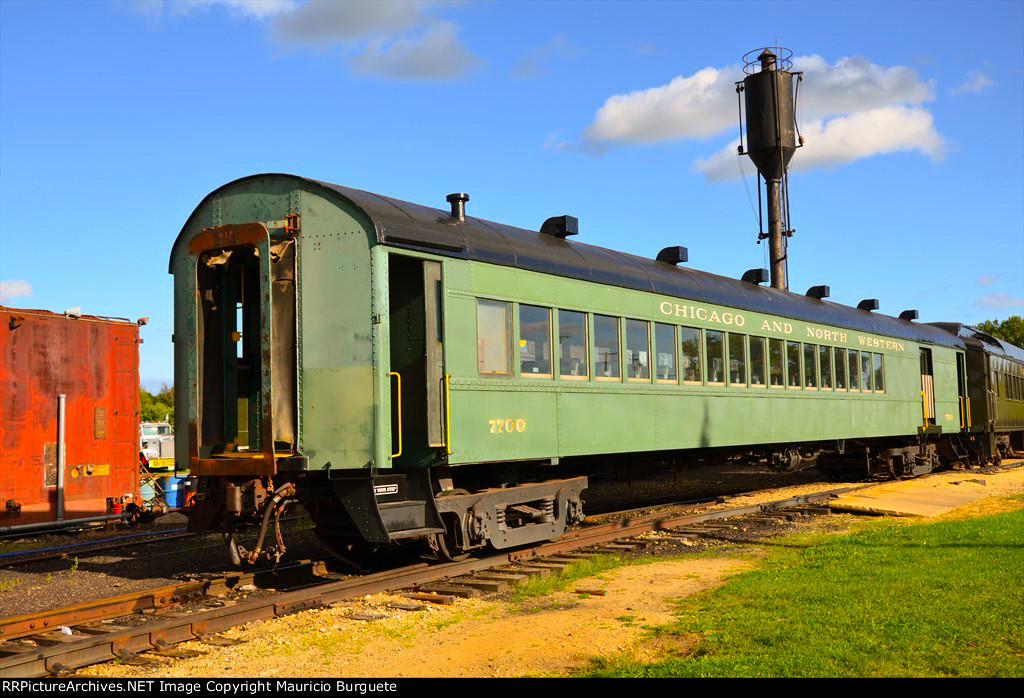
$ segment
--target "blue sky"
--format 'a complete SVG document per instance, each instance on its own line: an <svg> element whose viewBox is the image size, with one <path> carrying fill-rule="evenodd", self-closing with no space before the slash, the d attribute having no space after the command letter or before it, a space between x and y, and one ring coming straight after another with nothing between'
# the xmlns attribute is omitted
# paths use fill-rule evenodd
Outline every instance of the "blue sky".
<svg viewBox="0 0 1024 698"><path fill-rule="evenodd" d="M290 172L442 208L448 192L467 191L469 214L535 230L550 215L571 214L580 218L580 240L651 257L668 244L688 246L692 267L734 277L765 262L746 186L754 196L754 167L730 154L738 133L733 82L742 78L740 57L751 49L774 44L790 47L804 75L800 124L808 143L793 159L790 290L828 283L834 301L854 305L863 298L877 298L888 315L917 307L923 320L976 322L1024 312L1024 2L873 3L491 2L113 1L1 1L0 6L0 303L152 320L142 331L141 376L157 383L172 376L172 279L166 272L169 247L191 210L209 191L239 176L268 171Z"/></svg>

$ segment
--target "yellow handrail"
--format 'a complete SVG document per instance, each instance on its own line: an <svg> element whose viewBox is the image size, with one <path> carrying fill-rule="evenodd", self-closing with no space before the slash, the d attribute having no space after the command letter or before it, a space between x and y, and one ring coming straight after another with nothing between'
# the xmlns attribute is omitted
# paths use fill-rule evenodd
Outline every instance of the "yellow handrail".
<svg viewBox="0 0 1024 698"><path fill-rule="evenodd" d="M960 428L963 429L965 428L964 396L959 396L960 418Z"/></svg>
<svg viewBox="0 0 1024 698"><path fill-rule="evenodd" d="M966 412L967 426L969 430L972 426L971 421L970 404L970 400L969 395L966 399Z"/></svg>
<svg viewBox="0 0 1024 698"><path fill-rule="evenodd" d="M453 454L454 452L451 447L450 404L450 373L445 373L445 396L446 418L446 449L449 456Z"/></svg>
<svg viewBox="0 0 1024 698"><path fill-rule="evenodd" d="M401 397L401 377L399 373L395 372L389 372L389 376L394 376L397 378L398 398L398 452L391 454L391 458L396 458L402 455L402 427L401 416L402 412Z"/></svg>

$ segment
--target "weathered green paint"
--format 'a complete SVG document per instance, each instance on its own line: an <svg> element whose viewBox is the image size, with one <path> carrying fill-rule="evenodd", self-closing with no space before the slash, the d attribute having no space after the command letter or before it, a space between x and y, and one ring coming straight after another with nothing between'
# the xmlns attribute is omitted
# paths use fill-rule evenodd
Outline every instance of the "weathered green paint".
<svg viewBox="0 0 1024 698"><path fill-rule="evenodd" d="M1024 379L1024 365L1012 359L993 355L988 356L988 374L991 391L989 395L992 405L988 413L996 416L996 431L1014 431L1024 429L1024 402L1016 395L1015 386L1010 385L1010 381L1019 381Z"/></svg>
<svg viewBox="0 0 1024 698"><path fill-rule="evenodd" d="M198 209L185 232L186 239L210 226L282 219L289 213L301 213L301 232L297 238L299 447L311 470L391 467L392 442L388 306L388 254L398 254L441 262L445 371L451 374L451 464L555 458L565 456L915 434L922 421L918 344L850 331L518 269L396 249L378 244L371 220L339 194L298 178L270 176L248 179L225 188ZM591 356L588 381L558 380L557 313L551 314L555 340L553 379L540 380L518 377L519 346L513 341L513 378L482 378L477 375L476 298L513 302L513 333L517 333L519 303L853 349L885 355L885 393L596 381ZM175 283L176 385L189 386L177 396L184 419L196 419L197 386L195 260L183 246L172 260ZM932 346L937 421L946 434L959 428L955 350ZM703 308L703 317L678 317L676 304ZM188 454L188 429L178 431L177 453ZM625 322L619 325L625 347Z"/></svg>
<svg viewBox="0 0 1024 698"><path fill-rule="evenodd" d="M302 358L302 448L310 469L367 467L376 462L375 449L377 435L373 365L374 327L372 320L370 243L376 238L371 224L354 206L325 190L317 189L302 194L302 230L299 238L302 249L302 299L300 308L302 335L299 340Z"/></svg>
<svg viewBox="0 0 1024 698"><path fill-rule="evenodd" d="M483 298L571 310L866 351L885 355L885 393L848 391L667 384L653 382L597 381L591 355L588 381L557 380L557 347L554 353L554 379L478 377L475 341L447 342L448 367L453 376L453 463L544 458L576 455L902 435L913 435L923 422L918 343L722 307L515 269L451 259L445 261L447 336L476 339L476 298ZM958 430L955 350L932 346L937 420L945 433ZM744 324L739 327L692 317L680 318L664 313L661 303L701 306L706 317L743 314ZM491 433L491 419L525 419L524 432ZM515 366L518 370L518 345L513 341ZM625 347L625 323L620 323L621 340Z"/></svg>
<svg viewBox="0 0 1024 698"><path fill-rule="evenodd" d="M292 177L270 176L246 180L219 191L218 196L197 209L184 233L186 241L213 225L281 220L289 213L301 214L301 232L297 238L298 311L299 413L299 451L308 458L309 469L367 467L375 458L378 428L375 419L373 346L370 249L375 237L371 223L358 209L328 190ZM195 260L181 244L172 261L175 284L176 385L189 386L178 394L180 414L192 421L198 417L197 308L195 286ZM187 454L187 428L178 432L178 454Z"/></svg>

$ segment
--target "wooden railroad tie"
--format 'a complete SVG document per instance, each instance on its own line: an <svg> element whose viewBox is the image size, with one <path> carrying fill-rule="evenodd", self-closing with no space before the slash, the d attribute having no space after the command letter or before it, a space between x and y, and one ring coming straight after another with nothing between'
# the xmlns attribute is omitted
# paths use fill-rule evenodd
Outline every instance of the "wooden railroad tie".
<svg viewBox="0 0 1024 698"><path fill-rule="evenodd" d="M402 597L414 600L422 601L438 605L452 605L455 599L454 595L437 593L425 593L413 591L402 593Z"/></svg>

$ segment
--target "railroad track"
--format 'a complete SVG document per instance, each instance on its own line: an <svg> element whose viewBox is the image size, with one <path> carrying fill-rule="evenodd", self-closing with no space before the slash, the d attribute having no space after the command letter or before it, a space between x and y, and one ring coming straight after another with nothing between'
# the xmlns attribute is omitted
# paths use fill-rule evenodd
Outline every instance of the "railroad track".
<svg viewBox="0 0 1024 698"><path fill-rule="evenodd" d="M63 558L72 555L88 555L171 540L194 537L201 534L187 533L183 527L164 531L144 532L108 539L69 544L40 549L34 549L0 554L0 568L5 568Z"/></svg>
<svg viewBox="0 0 1024 698"><path fill-rule="evenodd" d="M0 569L64 558L70 555L80 556L104 553L115 550L140 546L167 541L211 535L207 533L188 533L184 527L157 531L146 531L118 536L113 538L68 544L39 549L33 549L4 553L0 553ZM284 523L304 519L304 516L294 516L280 520Z"/></svg>
<svg viewBox="0 0 1024 698"><path fill-rule="evenodd" d="M721 528L705 527L708 523L746 516L791 517L790 510L824 514L831 498L861 487L850 487L767 503L715 511L658 513L572 530L553 542L456 562L431 564L424 562L376 573L333 580L323 561L310 561L216 579L195 581L93 602L74 607L0 620L0 678L21 678L66 675L81 667L117 659L127 663L145 662L143 652L167 656L192 656L173 645L194 640L216 645L231 643L217 634L235 627L337 603L372 594L400 591L421 601L450 602L452 596L471 596L500 591L530 575L549 573L578 561L579 551L618 552L647 544L643 541L627 541L647 532L662 531L678 541L720 534ZM300 570L312 578L302 588L267 594L211 608L205 606L189 612L176 612L183 604L205 602L229 590L260 582L260 576Z"/></svg>
<svg viewBox="0 0 1024 698"><path fill-rule="evenodd" d="M879 484L869 483L759 504L713 511L642 514L628 513L621 520L573 529L551 543L450 563L417 563L377 573L338 579L324 560L302 561L267 569L190 582L88 603L69 608L0 620L0 678L21 678L66 675L81 667L117 659L127 663L146 663L143 653L177 657L196 654L173 648L178 643L197 640L213 645L235 644L217 634L235 627L334 604L371 594L398 591L420 601L451 602L453 596L476 596L486 592L499 592L530 575L551 573L595 553L634 549L649 544L635 537L658 530L666 534L661 540L682 541L706 538L731 539L730 530L738 526L721 523L728 519L791 519L801 515L829 513L828 502L835 497ZM301 577L291 590L265 593L256 599L217 601L226 592L272 580L277 587L285 574ZM1023 461L974 470L980 474L1002 472L1023 466ZM183 613L183 605L209 603L219 604L215 608L201 607Z"/></svg>

